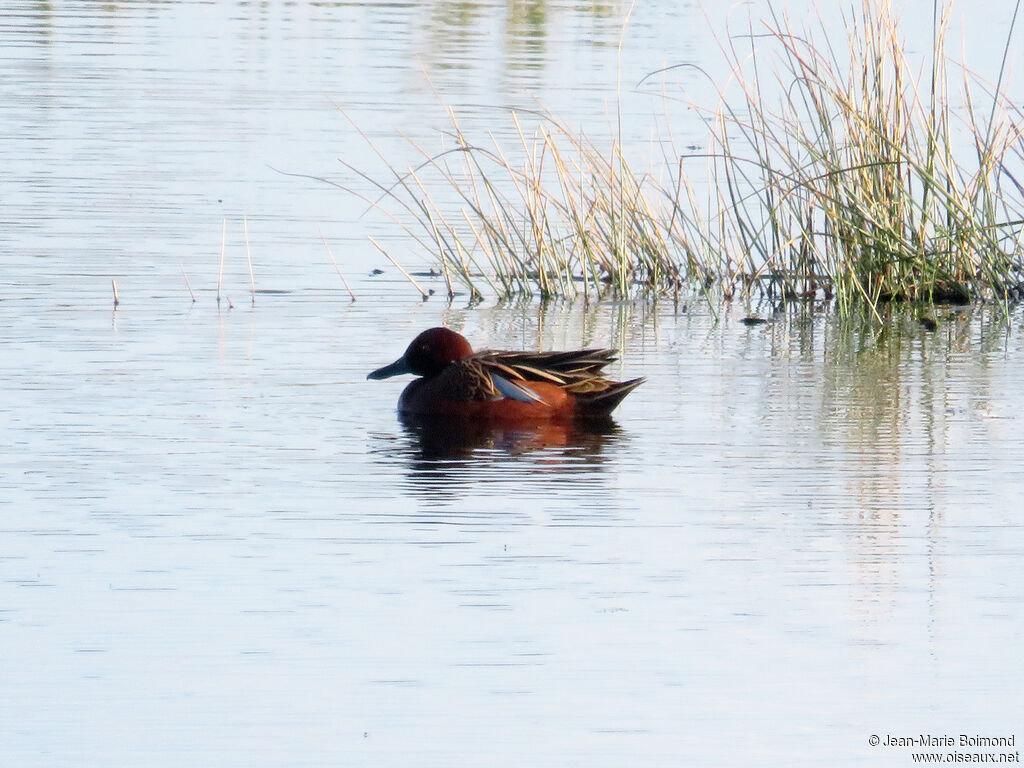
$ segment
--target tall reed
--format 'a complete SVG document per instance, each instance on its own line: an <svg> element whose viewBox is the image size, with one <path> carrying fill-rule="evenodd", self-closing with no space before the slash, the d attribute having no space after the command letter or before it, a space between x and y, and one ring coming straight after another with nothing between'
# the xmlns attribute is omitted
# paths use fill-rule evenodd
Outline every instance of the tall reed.
<svg viewBox="0 0 1024 768"><path fill-rule="evenodd" d="M1009 299L1020 290L1022 195L1011 168L1021 166L1021 114L1008 102L1000 81L992 88L962 69L960 109L951 95L945 46L951 5L936 6L929 72L914 77L890 0L864 0L859 14L846 16L846 51L813 42L829 38L824 28L796 33L786 15L774 15L764 25L766 38L750 34L724 47L743 97L739 107L724 103L716 116L711 156L712 174L723 196L718 213L726 223L713 247L730 256L719 276L727 283L742 278L747 286L767 284L784 295L833 294L843 311L864 303L876 313L881 303L895 300L964 302L976 298ZM765 55L773 55L780 87L771 101L760 87ZM952 137L956 128L970 138L958 149ZM774 50L763 53L765 39Z"/></svg>
<svg viewBox="0 0 1024 768"><path fill-rule="evenodd" d="M388 211L422 247L438 255L443 275L464 284L472 294L566 296L626 293L638 284L656 290L681 287L687 279L704 276L697 259L679 262L678 254L687 250L679 226L666 215L663 192L649 176L633 172L617 140L608 151L599 149L585 134L570 131L550 115L543 114L534 132L526 133L518 113L509 114L520 160L512 160L501 146L474 144L463 131L454 112L449 109L454 147L433 155L424 152L420 166L403 171L389 166L392 178L386 182L363 175L388 202L397 203L400 211Z"/></svg>

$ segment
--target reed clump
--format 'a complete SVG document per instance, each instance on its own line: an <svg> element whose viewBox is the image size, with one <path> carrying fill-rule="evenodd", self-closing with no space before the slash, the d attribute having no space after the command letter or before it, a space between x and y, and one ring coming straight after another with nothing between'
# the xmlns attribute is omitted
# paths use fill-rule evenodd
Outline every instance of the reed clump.
<svg viewBox="0 0 1024 768"><path fill-rule="evenodd" d="M423 163L384 182L370 179L383 195L374 204L398 203L404 214L394 216L424 248L436 253L451 295L460 282L474 295L625 296L636 290L677 291L686 284L717 285L727 298L739 294L834 302L842 312L878 311L887 302L1013 301L1024 295L1024 191L1014 175L1022 166L1022 117L1005 95L1003 72L989 84L948 60L945 49L952 3L935 7L930 65L915 72L908 60L898 17L888 0L864 0L859 12L845 17L845 49L833 46L823 24L797 33L786 15L777 14L720 44L732 74L720 91L720 103L703 111L711 130L706 152L668 159L660 176L633 171L618 140L604 148L546 114L528 134L514 112L511 118L519 141L513 161L499 146L474 145L451 112L453 147L436 154L423 153ZM705 164L700 185L688 173L696 161Z"/></svg>
<svg viewBox="0 0 1024 768"><path fill-rule="evenodd" d="M453 147L431 156L426 153L420 166L403 172L391 167L392 180L384 182L359 173L376 187L383 197L372 201L377 208L396 202L401 210L388 212L426 250L436 253L451 296L460 283L476 298L488 293L503 297L538 295L543 298L627 294L639 285L652 290L677 289L693 278L711 278L694 254L680 259L689 251L680 222L665 216L664 191L650 176L634 172L617 141L607 150L601 149L584 134L571 132L550 115L543 114L534 132L526 133L516 112L510 115L519 142L515 161L498 145L475 145L460 127L457 116L449 109Z"/></svg>
<svg viewBox="0 0 1024 768"><path fill-rule="evenodd" d="M728 255L720 276L726 284L764 285L784 296L834 296L842 311L865 305L874 311L888 301L963 303L977 299L1012 300L1021 295L1021 233L1024 205L1014 170L1021 168L1021 116L1005 97L1002 78L988 86L961 67L957 99L953 99L945 46L952 5L936 6L929 68L915 75L908 60L898 18L888 0L865 0L859 14L845 18L846 48L843 52L813 42L829 38L823 27L795 33L787 17L777 15L764 25L766 38L749 34L745 48L725 46L743 96L739 108L725 103L715 117L710 156L712 187L718 194L718 219L700 225L710 248ZM764 40L768 39L780 88L763 89Z"/></svg>

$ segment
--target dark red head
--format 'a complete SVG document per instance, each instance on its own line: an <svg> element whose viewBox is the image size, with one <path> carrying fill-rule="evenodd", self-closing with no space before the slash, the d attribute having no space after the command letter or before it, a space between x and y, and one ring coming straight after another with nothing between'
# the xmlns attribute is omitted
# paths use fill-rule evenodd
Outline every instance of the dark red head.
<svg viewBox="0 0 1024 768"><path fill-rule="evenodd" d="M472 347L462 335L443 327L435 327L420 333L411 343L401 358L389 365L371 372L367 377L371 379L381 379L406 373L427 377L436 375L451 363L472 354Z"/></svg>

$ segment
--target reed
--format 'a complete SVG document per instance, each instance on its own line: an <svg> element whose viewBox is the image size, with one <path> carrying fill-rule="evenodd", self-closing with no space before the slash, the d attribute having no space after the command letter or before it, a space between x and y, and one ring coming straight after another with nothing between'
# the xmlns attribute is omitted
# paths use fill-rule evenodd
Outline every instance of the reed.
<svg viewBox="0 0 1024 768"><path fill-rule="evenodd" d="M326 239L321 229L320 231L321 239L327 251L328 255L352 302L356 302L356 296L342 272Z"/></svg>
<svg viewBox="0 0 1024 768"><path fill-rule="evenodd" d="M434 153L424 151L417 167L401 170L390 166L387 182L359 173L381 196L368 202L387 211L425 250L437 256L451 296L453 279L467 287L473 296L624 297L638 290L677 293L684 284L719 288L723 297L760 295L777 301L812 300L833 303L847 316L864 312L877 318L886 302L934 303L991 300L1007 305L1024 294L1024 191L1016 175L1023 162L1021 113L1006 97L1003 71L989 84L946 57L946 39L952 4L936 2L929 66L917 74L906 54L898 16L889 0L863 0L859 11L845 14L845 41L835 44L822 23L796 31L787 15L773 11L765 20L719 42L732 76L711 108L695 104L710 126L707 152L667 158L659 177L633 170L617 136L603 146L546 113L530 113L536 127L525 130L521 113L510 112L511 131L518 141L507 151L496 142L474 143L449 109L451 146ZM695 184L689 172L695 162L706 164L706 185Z"/></svg>
<svg viewBox="0 0 1024 768"><path fill-rule="evenodd" d="M251 299L252 306L255 306L255 293L256 293L251 253L250 247L247 217L243 216L243 220L244 234L248 267L250 279Z"/></svg>
<svg viewBox="0 0 1024 768"><path fill-rule="evenodd" d="M225 257L226 243L226 217L222 221L222 238L220 254L216 301L219 306L221 299L221 291L223 280L223 274Z"/></svg>
<svg viewBox="0 0 1024 768"><path fill-rule="evenodd" d="M399 271L421 295L422 300L426 301L431 296L433 292L429 290L424 290L422 287L406 269L402 267L400 263L390 255L384 247L371 236L370 241Z"/></svg>
<svg viewBox="0 0 1024 768"><path fill-rule="evenodd" d="M187 289L190 295L192 303L195 304L196 302L196 297L191 286L190 281L183 265L184 264L180 264L181 269L183 277L185 281Z"/></svg>
<svg viewBox="0 0 1024 768"><path fill-rule="evenodd" d="M763 27L723 46L743 98L738 105L724 103L714 116L710 165L721 196L716 214L721 223L709 245L725 257L718 276L728 289L763 290L781 297L833 297L844 313L865 305L877 318L881 305L893 301L965 303L978 298L1007 302L1021 294L1023 200L1011 168L1020 166L1021 115L1007 100L1001 80L990 87L962 68L958 100L951 97L950 62L944 51L952 4L936 5L929 70L916 77L907 58L897 15L888 0L864 0L859 13L846 16L846 50L814 44L828 37L823 27L796 32L786 15L773 15ZM779 96L769 101L760 85L767 54L786 88L770 89ZM970 138L958 147L952 137L956 130Z"/></svg>
<svg viewBox="0 0 1024 768"><path fill-rule="evenodd" d="M466 287L474 299L488 292L505 297L539 295L543 298L628 292L638 285L657 290L670 286L680 288L688 278L705 276L696 258L679 263L676 254L689 248L680 239L681 229L664 214L663 193L649 176L634 173L618 142L603 152L583 134L573 133L547 114L533 133L526 133L516 112L509 115L517 138L518 163L505 155L500 145L474 145L461 127L455 113L449 109L454 147L432 156L424 152L420 165L402 172L389 166L392 178L386 183L353 170L372 184L382 198L368 201L387 212L427 251L437 254L450 296L454 294L453 279ZM444 196L438 196L433 185L439 180ZM386 208L385 202L397 203L397 212Z"/></svg>

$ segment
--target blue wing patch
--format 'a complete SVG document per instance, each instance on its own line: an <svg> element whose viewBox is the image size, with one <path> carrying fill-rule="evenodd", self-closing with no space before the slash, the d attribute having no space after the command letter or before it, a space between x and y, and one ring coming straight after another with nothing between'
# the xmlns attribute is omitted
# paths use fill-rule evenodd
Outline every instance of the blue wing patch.
<svg viewBox="0 0 1024 768"><path fill-rule="evenodd" d="M530 403L544 403L543 399L524 385L512 382L497 374L491 373L491 379L498 392L505 398L521 402Z"/></svg>

